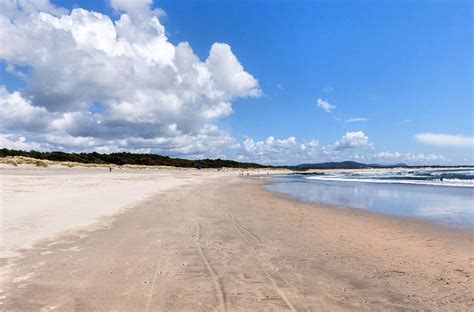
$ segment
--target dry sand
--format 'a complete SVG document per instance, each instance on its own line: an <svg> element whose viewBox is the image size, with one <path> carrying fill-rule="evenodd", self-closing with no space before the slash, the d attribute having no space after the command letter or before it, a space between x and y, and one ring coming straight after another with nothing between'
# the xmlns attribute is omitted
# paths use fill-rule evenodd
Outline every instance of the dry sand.
<svg viewBox="0 0 474 312"><path fill-rule="evenodd" d="M136 205L148 197L175 187L190 184L195 184L216 176L215 172L202 173L194 170L124 170L114 169L111 173L107 167L101 168L86 168L82 167L68 168L59 166L47 168L37 168L33 166L23 166L19 168L13 168L9 166L3 166L0 170L0 200L2 211L0 218L2 229L0 253L0 259L14 255L17 250L30 247L36 241L53 236L64 231L91 225L100 218L119 212L123 209Z"/></svg>
<svg viewBox="0 0 474 312"><path fill-rule="evenodd" d="M300 203L265 190L261 185L266 179L235 177L235 173L201 173L186 183L142 200L131 209L123 209L90 228L72 231L38 242L17 257L3 263L11 266L11 273L6 276L1 295L4 310L74 310L81 311L104 310L143 311L170 310L221 310L238 311L303 310L322 311L355 310L473 310L473 233L453 231L409 220L372 214L361 211ZM183 174L174 172L171 177Z"/></svg>

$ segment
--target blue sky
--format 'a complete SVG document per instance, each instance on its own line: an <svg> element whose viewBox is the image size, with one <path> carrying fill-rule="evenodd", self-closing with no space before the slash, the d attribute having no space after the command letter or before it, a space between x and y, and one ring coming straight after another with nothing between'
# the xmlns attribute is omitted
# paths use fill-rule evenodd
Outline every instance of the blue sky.
<svg viewBox="0 0 474 312"><path fill-rule="evenodd" d="M172 144L165 146L144 143L131 149L188 157L208 156L203 150L212 150L215 156L272 163L279 162L340 160L344 158L369 162L445 163L474 163L473 146L473 50L472 3L468 1L170 1L154 2L150 8L161 8L167 15L158 14L169 42L175 46L187 41L197 57L204 62L215 42L227 44L245 71L258 80L259 96L250 91L256 85L249 85L245 92L229 94L225 101L231 102L232 111L209 121L203 121L201 126L210 124L220 132L219 139L204 137L194 129L189 140L222 140L222 146L207 147L205 141L200 149ZM6 65L13 64L19 69L35 68L27 62L23 64L11 56L2 58L1 81L9 94L17 90L36 107L43 105L28 85L31 80L6 72ZM94 149L95 145L57 145L42 138L49 133L36 134L34 129L3 129L8 141L37 143L39 147L75 150ZM63 14L69 14L71 9L80 8L110 16L111 21L117 21L123 13L133 14L106 1L51 1L54 5L68 9ZM300 146L316 140L318 144L316 152L293 157L294 152L305 150ZM100 97L90 100L92 114L101 114L102 105ZM336 107L328 112L316 104L318 100ZM67 130L69 136L87 138L84 134ZM96 146L107 152L105 141ZM269 137L282 141L275 146ZM113 137L107 137L109 144L114 145ZM160 132L155 138L167 136Z"/></svg>

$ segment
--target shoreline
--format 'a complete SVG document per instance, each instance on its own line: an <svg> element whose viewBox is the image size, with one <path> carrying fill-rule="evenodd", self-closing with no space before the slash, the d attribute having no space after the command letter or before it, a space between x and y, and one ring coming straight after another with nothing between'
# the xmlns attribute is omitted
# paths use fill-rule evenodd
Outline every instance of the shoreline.
<svg viewBox="0 0 474 312"><path fill-rule="evenodd" d="M111 216L106 226L68 233L36 245L14 261L15 269L2 289L2 306L8 310L72 309L83 311L98 309L171 310L303 310L337 311L348 310L414 310L418 309L467 310L473 307L472 292L474 255L472 250L473 236L457 231L449 231L416 222L360 211L303 203L264 189L265 180L242 177L217 177L203 182L170 189L161 195L151 197L135 207Z"/></svg>
<svg viewBox="0 0 474 312"><path fill-rule="evenodd" d="M316 205L325 205L343 209L352 209L429 224L443 228L473 233L474 229L472 206L472 197L474 189L470 187L456 186L443 186L423 184L412 185L408 183L376 182L378 183L346 180L350 182L331 180L309 180L299 177L294 178L290 176L274 177L265 184L265 188L271 191L305 203L312 203Z"/></svg>
<svg viewBox="0 0 474 312"><path fill-rule="evenodd" d="M467 237L473 236L472 237L474 243L474 229L470 230L465 228L461 228L440 223L432 222L426 219L409 217L410 216L395 215L387 213L383 213L362 208L357 208L349 206L322 203L302 200L291 195L276 191L273 191L265 187L269 184L274 183L270 181L261 186L262 188L273 196L281 198L282 200L291 201L306 205L313 206L319 208L339 210L342 213L347 213L355 216L364 215L369 218L372 217L376 219L384 220L389 223L391 222L396 223L402 223L407 226L414 227L425 227L430 231L443 231L447 233L453 233L461 235L467 235Z"/></svg>
<svg viewBox="0 0 474 312"><path fill-rule="evenodd" d="M341 210L346 212L358 214L359 213L371 215L377 218L398 220L398 222L402 222L407 224L413 223L413 226L425 226L434 231L443 231L459 233L459 234L474 235L474 228L460 227L443 223L427 220L429 219L418 218L407 216L384 213L363 208L359 208L348 206L332 204L328 204L300 199L295 196L281 192L268 189L266 186L273 183L279 183L270 181L261 186L267 191L275 196L288 201L295 201L302 204L311 205L319 207L324 207L330 209Z"/></svg>

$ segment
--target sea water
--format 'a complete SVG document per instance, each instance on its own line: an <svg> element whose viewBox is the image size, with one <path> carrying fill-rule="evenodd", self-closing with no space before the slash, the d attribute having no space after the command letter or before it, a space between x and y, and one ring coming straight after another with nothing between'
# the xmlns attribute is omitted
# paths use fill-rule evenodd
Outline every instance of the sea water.
<svg viewBox="0 0 474 312"><path fill-rule="evenodd" d="M474 170L440 170L398 170L351 171L310 175L289 175L276 177L266 186L270 190L286 194L302 201L368 210L374 212L418 219L447 226L474 231Z"/></svg>

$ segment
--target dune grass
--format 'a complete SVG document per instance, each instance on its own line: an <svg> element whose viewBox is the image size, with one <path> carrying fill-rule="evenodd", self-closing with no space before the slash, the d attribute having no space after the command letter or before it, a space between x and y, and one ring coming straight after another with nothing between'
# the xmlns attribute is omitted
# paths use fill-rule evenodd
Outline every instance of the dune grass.
<svg viewBox="0 0 474 312"><path fill-rule="evenodd" d="M33 165L40 168L46 168L50 166L62 166L70 168L80 167L95 168L130 169L181 169L185 170L190 168L178 168L170 166L153 166L139 165L127 164L123 165L109 164L100 164L88 163L90 164L76 162L66 161L62 161L40 160L33 158L21 156L8 156L4 157L0 157L0 164L4 164L9 165L16 167L20 165Z"/></svg>

